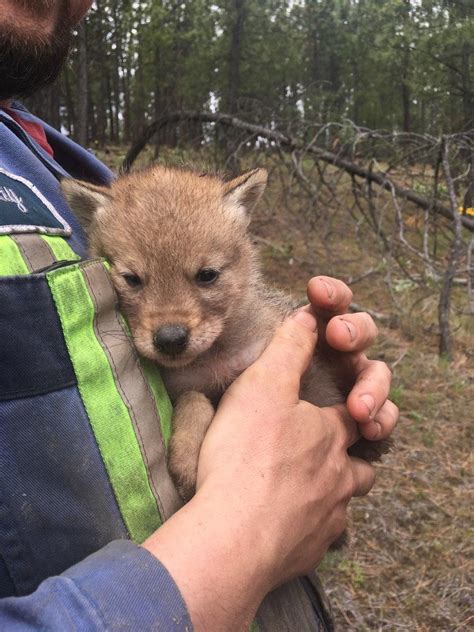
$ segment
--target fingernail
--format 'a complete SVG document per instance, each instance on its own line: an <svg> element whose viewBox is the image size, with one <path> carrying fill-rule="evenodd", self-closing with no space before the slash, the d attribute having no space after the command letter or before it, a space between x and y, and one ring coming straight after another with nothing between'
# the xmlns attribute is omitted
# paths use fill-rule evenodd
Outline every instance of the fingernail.
<svg viewBox="0 0 474 632"><path fill-rule="evenodd" d="M375 401L373 397L369 394L363 394L365 395L361 395L359 399L362 401L367 408L369 412L369 417L371 418L373 412L375 407Z"/></svg>
<svg viewBox="0 0 474 632"><path fill-rule="evenodd" d="M298 310L292 314L292 318L297 321L304 326L312 331L316 331L316 319L313 314L303 309L302 310Z"/></svg>
<svg viewBox="0 0 474 632"><path fill-rule="evenodd" d="M334 288L328 283L325 281L321 279L320 278L321 283L325 286L327 292L328 298L332 298L334 292Z"/></svg>
<svg viewBox="0 0 474 632"><path fill-rule="evenodd" d="M356 330L354 324L342 318L338 319L344 323L349 333L352 342L353 341L354 341L356 337Z"/></svg>
<svg viewBox="0 0 474 632"><path fill-rule="evenodd" d="M365 432L365 437L372 441L377 439L380 435L382 430L382 427L380 423L376 421L373 421L368 424L367 425Z"/></svg>

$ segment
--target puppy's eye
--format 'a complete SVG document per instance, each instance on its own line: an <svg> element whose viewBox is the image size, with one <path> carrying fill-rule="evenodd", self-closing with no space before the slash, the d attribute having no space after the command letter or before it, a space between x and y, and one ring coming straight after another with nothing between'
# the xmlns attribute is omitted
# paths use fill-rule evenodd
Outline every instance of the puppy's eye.
<svg viewBox="0 0 474 632"><path fill-rule="evenodd" d="M217 270L210 268L202 268L196 275L196 280L198 284L205 285L209 285L215 282L219 276L220 272Z"/></svg>
<svg viewBox="0 0 474 632"><path fill-rule="evenodd" d="M142 285L142 281L138 275L131 273L124 273L121 275L130 287L132 287L136 288L141 286Z"/></svg>

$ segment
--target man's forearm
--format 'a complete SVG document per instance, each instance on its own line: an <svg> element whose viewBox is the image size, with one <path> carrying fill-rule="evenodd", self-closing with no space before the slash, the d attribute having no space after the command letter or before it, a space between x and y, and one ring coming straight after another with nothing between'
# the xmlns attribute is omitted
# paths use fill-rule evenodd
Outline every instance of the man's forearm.
<svg viewBox="0 0 474 632"><path fill-rule="evenodd" d="M262 553L265 547L258 539L264 537L263 525L252 524L252 514L245 515L245 498L241 502L227 503L225 508L217 507L214 498L204 488L189 503L170 519L142 545L159 559L166 567L178 585L187 605L196 631L222 630L240 632L248 629L262 600L272 587Z"/></svg>

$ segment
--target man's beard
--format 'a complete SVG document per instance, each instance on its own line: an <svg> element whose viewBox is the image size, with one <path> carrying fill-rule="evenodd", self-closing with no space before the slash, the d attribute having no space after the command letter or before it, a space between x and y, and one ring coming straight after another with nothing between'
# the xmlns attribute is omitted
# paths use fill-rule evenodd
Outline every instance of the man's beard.
<svg viewBox="0 0 474 632"><path fill-rule="evenodd" d="M0 24L0 102L15 97L25 97L31 95L43 86L53 83L61 71L68 52L72 34L67 0L62 1L53 32L46 36L40 34L27 32L10 24Z"/></svg>

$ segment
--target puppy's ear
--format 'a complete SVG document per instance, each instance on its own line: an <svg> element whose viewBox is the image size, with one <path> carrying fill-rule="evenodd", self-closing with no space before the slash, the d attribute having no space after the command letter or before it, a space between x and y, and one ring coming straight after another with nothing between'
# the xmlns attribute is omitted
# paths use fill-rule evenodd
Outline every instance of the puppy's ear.
<svg viewBox="0 0 474 632"><path fill-rule="evenodd" d="M247 223L250 221L250 215L263 193L266 187L268 178L268 174L266 170L262 168L258 168L243 174L224 184L224 201L227 208Z"/></svg>
<svg viewBox="0 0 474 632"><path fill-rule="evenodd" d="M94 218L99 216L112 200L110 188L98 186L78 180L68 178L64 178L60 184L63 194L71 208L74 212L82 226L87 232Z"/></svg>

